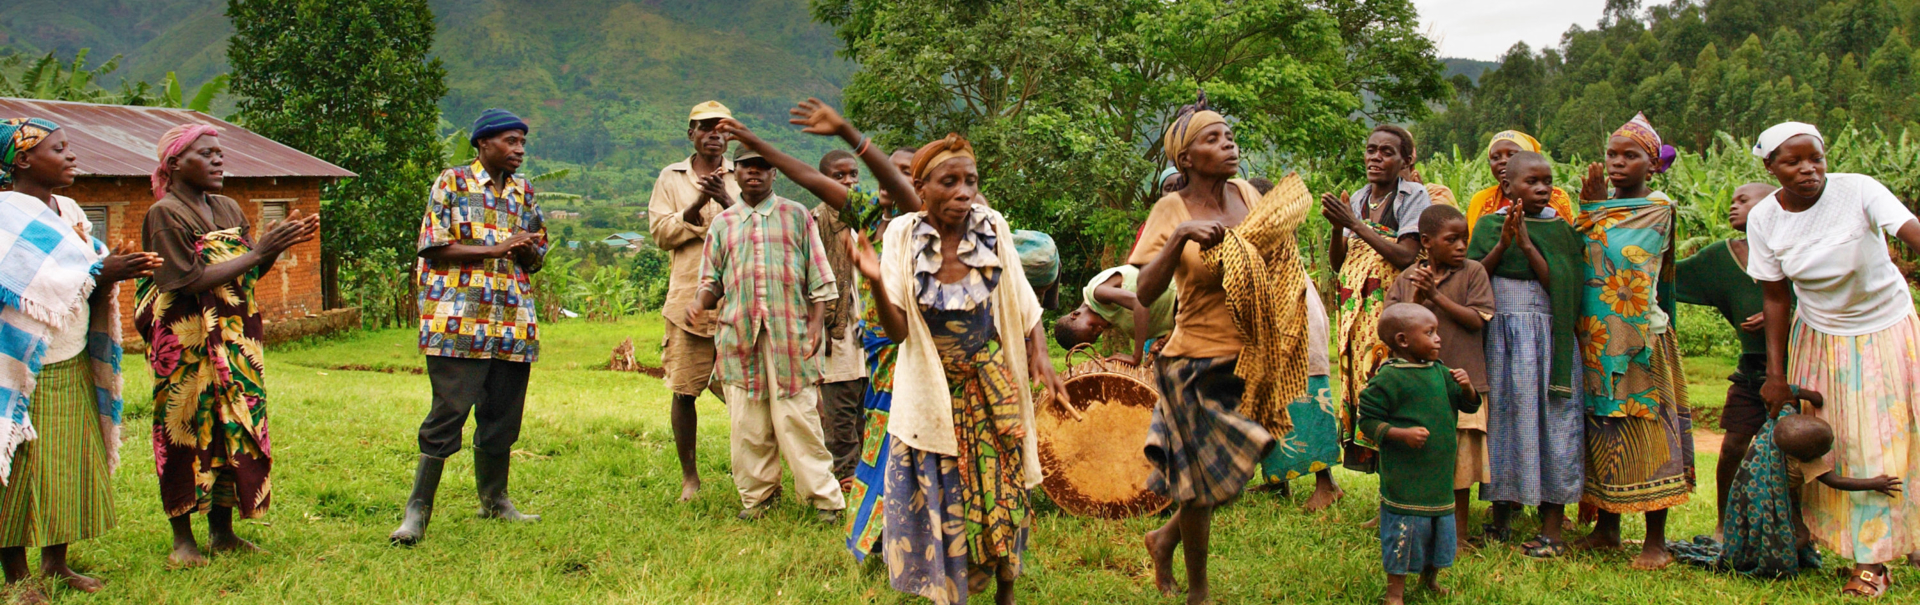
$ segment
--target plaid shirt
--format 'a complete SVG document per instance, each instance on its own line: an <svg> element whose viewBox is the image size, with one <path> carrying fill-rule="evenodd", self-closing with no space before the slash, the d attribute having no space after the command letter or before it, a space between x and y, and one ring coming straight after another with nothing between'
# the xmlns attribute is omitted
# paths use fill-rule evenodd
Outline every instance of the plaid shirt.
<svg viewBox="0 0 1920 605"><path fill-rule="evenodd" d="M436 262L419 257L416 267L420 321L419 346L424 354L447 357L532 362L537 358L538 346L534 304L529 276L542 267L546 246L539 243L535 261L525 268L510 257L466 263ZM488 185L493 180L478 161L468 166L445 169L430 192L417 243L418 251L453 244L485 246L498 244L519 231L545 234L544 220L528 180L515 174L496 198Z"/></svg>
<svg viewBox="0 0 1920 605"><path fill-rule="evenodd" d="M724 383L742 386L752 398L762 397L769 384L762 358L755 355L757 338L769 338L779 396L788 397L817 382L820 372L817 361L806 358L807 316L811 303L834 300L837 296L834 278L812 214L801 204L774 195L754 207L739 202L716 216L709 230L701 270L701 288L719 292L716 375Z"/></svg>

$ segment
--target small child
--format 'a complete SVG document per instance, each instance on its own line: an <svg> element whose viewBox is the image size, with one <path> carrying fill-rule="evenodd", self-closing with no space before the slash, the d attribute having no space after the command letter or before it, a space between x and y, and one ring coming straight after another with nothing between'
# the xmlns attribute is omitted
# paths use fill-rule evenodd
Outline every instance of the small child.
<svg viewBox="0 0 1920 605"><path fill-rule="evenodd" d="M1385 302L1421 304L1436 315L1441 343L1439 361L1449 367L1465 371L1472 381L1474 394L1484 402L1487 391L1486 360L1482 330L1495 311L1495 301L1488 274L1480 262L1466 258L1469 236L1464 214L1452 206L1434 205L1423 211L1419 219L1420 235L1428 258L1402 272L1385 293ZM1487 410L1483 408L1476 412L1457 416L1457 458L1454 475L1455 523L1471 524L1471 486L1490 481L1487 441Z"/></svg>
<svg viewBox="0 0 1920 605"><path fill-rule="evenodd" d="M1388 305L1378 323L1378 335L1394 355L1369 381L1359 397L1360 419L1355 427L1379 444L1381 499L1379 531L1384 567L1388 576L1385 604L1402 605L1407 575L1419 572L1422 586L1441 595L1447 592L1437 582L1438 569L1452 566L1457 546L1452 485L1456 456L1456 412L1473 413L1480 405L1467 372L1437 363L1443 343L1435 314L1420 305L1403 303Z"/></svg>
<svg viewBox="0 0 1920 605"><path fill-rule="evenodd" d="M1173 330L1176 302L1171 290L1150 305L1142 305L1134 295L1140 269L1129 264L1105 269L1094 277L1083 290L1083 305L1056 320L1055 338L1062 348L1070 350L1080 345L1094 342L1112 328L1132 337L1127 353L1112 355L1109 359L1136 366L1148 353L1154 340L1164 338Z"/></svg>
<svg viewBox="0 0 1920 605"><path fill-rule="evenodd" d="M1481 498L1494 502L1491 518L1482 535L1487 540L1506 541L1511 538L1510 516L1514 507L1539 506L1542 519L1541 534L1521 546L1524 554L1538 558L1558 557L1569 549L1562 537L1566 505L1580 502L1584 485L1585 409L1580 393L1580 353L1575 336L1582 295L1580 236L1549 205L1554 190L1552 166L1538 153L1521 151L1509 158L1501 187L1516 204L1480 218L1466 256L1479 259L1489 275L1495 310L1484 331L1489 387L1487 437L1491 481L1484 483Z"/></svg>

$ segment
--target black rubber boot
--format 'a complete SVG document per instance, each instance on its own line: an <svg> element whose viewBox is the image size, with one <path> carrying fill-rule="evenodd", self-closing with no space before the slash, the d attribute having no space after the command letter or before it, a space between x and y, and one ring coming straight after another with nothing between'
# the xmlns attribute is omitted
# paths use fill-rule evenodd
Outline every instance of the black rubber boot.
<svg viewBox="0 0 1920 605"><path fill-rule="evenodd" d="M412 494L406 504L403 520L399 528L390 534L390 541L398 545L412 545L424 538L424 533L431 519L433 504L446 459L421 454L419 458Z"/></svg>
<svg viewBox="0 0 1920 605"><path fill-rule="evenodd" d="M540 520L538 515L526 515L517 511L507 495L510 463L510 454L493 454L474 449L476 485L480 502L479 517L519 522Z"/></svg>

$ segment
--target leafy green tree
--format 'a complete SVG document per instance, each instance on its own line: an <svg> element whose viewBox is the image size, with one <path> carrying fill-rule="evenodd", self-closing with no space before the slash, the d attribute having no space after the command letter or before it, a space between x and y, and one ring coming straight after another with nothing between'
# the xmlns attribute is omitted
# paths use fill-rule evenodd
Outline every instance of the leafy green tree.
<svg viewBox="0 0 1920 605"><path fill-rule="evenodd" d="M238 117L254 131L356 172L359 176L323 186L322 277L330 307L343 301L338 277L343 264L378 263L382 266L356 268L355 276L405 271L426 193L442 165L437 102L446 92L442 62L431 56L435 25L427 0L229 0L227 14L235 29L227 53L233 68L232 89L239 96Z"/></svg>
<svg viewBox="0 0 1920 605"><path fill-rule="evenodd" d="M1150 176L1162 165L1161 136L1171 113L1204 89L1215 107L1236 120L1236 133L1252 172L1274 172L1286 165L1355 173L1364 120L1403 121L1421 118L1448 90L1431 42L1417 32L1417 16L1407 0L1310 2L1303 0L1089 0L925 2L870 0L812 0L815 18L832 25L860 69L845 90L847 113L889 145L917 145L954 131L969 137L979 152L984 195L1018 225L1043 225L1061 245L1068 284L1122 254L1151 200Z"/></svg>

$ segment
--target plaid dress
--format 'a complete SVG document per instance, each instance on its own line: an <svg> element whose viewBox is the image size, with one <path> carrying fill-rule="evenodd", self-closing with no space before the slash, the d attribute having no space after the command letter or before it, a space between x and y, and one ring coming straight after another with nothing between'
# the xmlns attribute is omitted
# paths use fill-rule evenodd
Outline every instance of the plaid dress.
<svg viewBox="0 0 1920 605"><path fill-rule="evenodd" d="M1181 504L1210 505L1221 503L1238 496L1275 445L1276 439L1258 423L1237 412L1246 383L1234 373L1237 357L1215 358L1162 357L1157 361L1158 383L1163 396L1153 412L1145 451L1154 468L1148 480L1148 488Z"/></svg>

